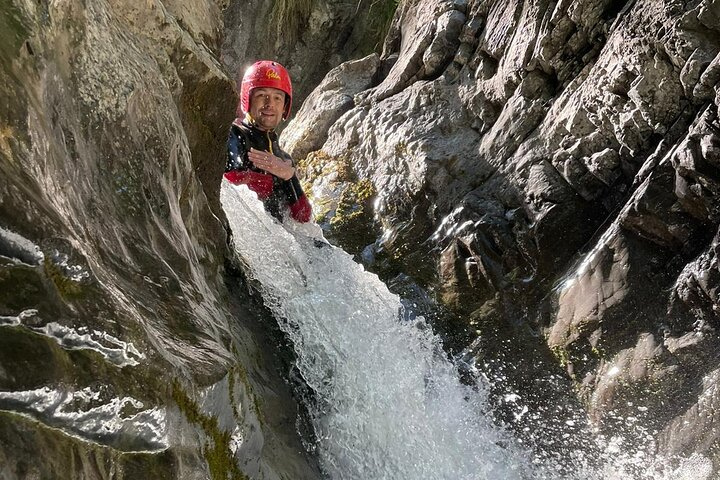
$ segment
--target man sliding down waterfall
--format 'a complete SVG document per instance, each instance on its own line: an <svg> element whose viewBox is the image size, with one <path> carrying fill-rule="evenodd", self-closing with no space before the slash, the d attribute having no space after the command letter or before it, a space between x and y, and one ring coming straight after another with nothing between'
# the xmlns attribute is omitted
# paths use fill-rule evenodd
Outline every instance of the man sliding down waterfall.
<svg viewBox="0 0 720 480"><path fill-rule="evenodd" d="M230 182L236 185L245 184L258 195L273 216L281 220L285 211L289 210L291 217L300 222L309 222L312 212L310 204L301 187L290 155L280 149L278 142L278 135L274 131L281 122L289 117L292 103L292 87L290 78L286 69L278 63L270 61L258 61L246 70L242 79L240 97L236 112L237 116L232 125L228 140L228 153L224 177Z"/></svg>

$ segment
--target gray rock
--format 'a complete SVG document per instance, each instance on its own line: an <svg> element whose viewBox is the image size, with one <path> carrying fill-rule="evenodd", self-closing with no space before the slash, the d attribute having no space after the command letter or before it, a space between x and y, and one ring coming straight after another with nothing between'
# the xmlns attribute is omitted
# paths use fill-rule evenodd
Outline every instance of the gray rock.
<svg viewBox="0 0 720 480"><path fill-rule="evenodd" d="M234 90L215 55L222 35L221 2L97 0L92 2L70 1L58 3L7 2L0 15L3 48L0 57L0 221L4 239L0 244L0 478L208 478L213 475L276 478L320 478L315 461L303 448L294 425L297 407L284 380L274 372L281 367L267 350L268 334L249 322L251 297L231 288L239 282L224 269L229 252L218 197L227 127L233 116Z"/></svg>
<svg viewBox="0 0 720 480"><path fill-rule="evenodd" d="M702 74L698 83L694 88L693 95L699 99L712 100L714 95L714 91L720 81L720 54L718 54L710 63Z"/></svg>
<svg viewBox="0 0 720 480"><path fill-rule="evenodd" d="M233 0L228 2L223 14L225 27L221 50L221 58L227 70L237 81L247 66L259 59L275 59L288 68L293 81L295 108L299 108L312 89L320 83L326 73L347 60L360 58L381 50L382 44L396 5L391 1L372 2L345 0L333 2L292 2L288 1L266 2L255 0Z"/></svg>
<svg viewBox="0 0 720 480"><path fill-rule="evenodd" d="M358 93L370 87L380 65L379 57L374 53L362 59L344 63L329 72L323 81L304 102L296 117L299 120L289 123L282 135L283 145L287 145L286 151L298 160L303 158L312 151L320 149L327 139L327 133L330 127L347 111L354 107L353 97Z"/></svg>
<svg viewBox="0 0 720 480"><path fill-rule="evenodd" d="M693 373L701 359L708 358L712 340L691 341L697 319L716 326L717 313L715 247L711 247L718 223L718 57L720 50L717 2L704 1L690 7L680 2L632 1L621 4L591 0L579 2L470 2L456 13L442 0L405 2L385 49L398 53L398 60L379 86L356 95L356 105L330 125L324 151L349 160L359 178L370 180L379 193L374 214L385 235L378 240L388 252L404 252L396 262L411 276L411 260L434 244L435 279L426 279L458 313L523 302L525 322L545 332L547 345L569 372L593 421L603 431L638 439L654 431L664 432L659 450L637 444L652 453L701 452L716 459L717 439L699 418L715 406L706 380L715 374L717 359ZM614 419L639 414L649 431L633 431ZM699 430L671 433L681 419L688 419ZM440 56L442 43L454 56Z"/></svg>
<svg viewBox="0 0 720 480"><path fill-rule="evenodd" d="M457 10L450 10L439 17L436 21L435 36L423 55L422 63L424 71L423 76L427 78L433 78L440 74L448 65L453 58L460 44L460 32L465 22L465 15L461 12Z"/></svg>

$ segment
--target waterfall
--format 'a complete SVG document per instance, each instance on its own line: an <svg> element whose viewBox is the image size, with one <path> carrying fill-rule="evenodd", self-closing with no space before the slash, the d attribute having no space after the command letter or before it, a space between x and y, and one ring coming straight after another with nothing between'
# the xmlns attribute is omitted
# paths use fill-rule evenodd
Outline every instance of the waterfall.
<svg viewBox="0 0 720 480"><path fill-rule="evenodd" d="M220 198L232 229L233 246L248 275L261 287L263 299L294 346L298 371L314 394L307 406L317 438L316 452L329 479L392 479L471 479L476 480L557 479L550 466L537 465L533 458L510 433L495 425L488 414L487 389L482 383L469 386L459 382L457 367L447 359L440 342L422 318L401 321L401 302L375 275L365 271L348 253L325 242L318 225L289 222L282 224L265 212L262 203L245 187L236 187L223 180ZM627 452L605 452L612 462L599 470L579 465L575 478L627 479L623 466ZM642 478L685 478L697 480L709 478L707 461L697 460L688 467Z"/></svg>
<svg viewBox="0 0 720 480"><path fill-rule="evenodd" d="M252 277L262 285L263 297L295 347L299 371L316 396L310 407L310 414L317 436L317 450L323 467L331 478L374 479L484 479L523 479L530 467L508 435L490 423L485 412L485 390L479 385L474 389L459 382L455 366L447 360L438 340L420 319L410 322L399 320L400 302L375 275L367 272L345 252L326 243L317 225L291 222L282 225L266 213L261 203L244 187L235 187L223 181L221 199L232 229L235 249Z"/></svg>

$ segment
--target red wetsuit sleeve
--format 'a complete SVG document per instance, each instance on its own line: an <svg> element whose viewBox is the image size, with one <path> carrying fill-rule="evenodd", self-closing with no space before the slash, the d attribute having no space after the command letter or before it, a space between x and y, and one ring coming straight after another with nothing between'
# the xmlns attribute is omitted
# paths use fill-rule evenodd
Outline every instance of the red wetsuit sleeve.
<svg viewBox="0 0 720 480"><path fill-rule="evenodd" d="M312 214L312 209L310 204L307 198L303 193L297 201L289 205L291 216L297 221L303 223L309 222L311 218Z"/></svg>
<svg viewBox="0 0 720 480"><path fill-rule="evenodd" d="M272 175L255 172L248 170L232 170L224 174L225 178L230 182L236 185L246 185L257 194L259 199L264 200L268 198L273 193L273 179Z"/></svg>
<svg viewBox="0 0 720 480"><path fill-rule="evenodd" d="M303 191L297 176L294 175L291 179L281 182L280 187L280 191L284 193L292 218L301 223L305 223L310 221L312 214L312 208L306 196Z"/></svg>

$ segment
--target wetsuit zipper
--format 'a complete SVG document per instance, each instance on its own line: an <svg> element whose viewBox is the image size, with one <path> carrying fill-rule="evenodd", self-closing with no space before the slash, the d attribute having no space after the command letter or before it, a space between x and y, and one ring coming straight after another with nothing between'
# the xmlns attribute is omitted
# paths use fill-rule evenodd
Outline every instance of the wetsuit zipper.
<svg viewBox="0 0 720 480"><path fill-rule="evenodd" d="M268 141L268 145L269 151L273 156L274 154L272 146L272 142L269 131L265 131L266 137Z"/></svg>

